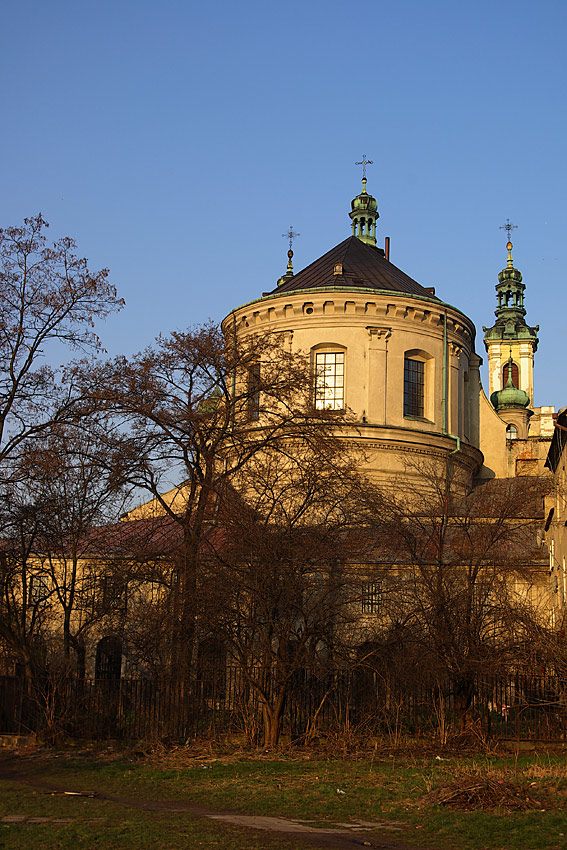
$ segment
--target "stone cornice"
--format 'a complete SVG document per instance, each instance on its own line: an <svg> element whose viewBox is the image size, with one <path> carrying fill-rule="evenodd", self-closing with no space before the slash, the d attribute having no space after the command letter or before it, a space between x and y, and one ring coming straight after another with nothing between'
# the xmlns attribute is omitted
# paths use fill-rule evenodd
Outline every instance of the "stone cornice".
<svg viewBox="0 0 567 850"><path fill-rule="evenodd" d="M447 310L453 315L448 317L452 325L461 324L466 335L474 339L475 327L471 320L457 308L436 298L390 290L382 290L360 287L338 287L322 287L286 293L274 293L245 303L233 309L223 320L223 326L238 313L245 309L257 306L253 314L275 309L275 302L285 302L292 307L299 302L307 305L313 300L312 296L326 296L325 301L333 301L335 294L359 296L351 301L361 301L367 304L374 302L382 304L387 299L386 310L367 315L392 315L391 307L399 311L399 301L409 302L400 318L413 318L418 313L418 321L424 321L423 314L429 317L436 316L439 322ZM295 317L304 315L303 310L294 310ZM427 306L421 311L416 305L420 302ZM411 310L416 312L410 317ZM459 323L457 317L461 319Z"/></svg>
<svg viewBox="0 0 567 850"><path fill-rule="evenodd" d="M265 297L236 308L222 321L226 330L233 322L237 332L266 329L276 330L278 324L288 325L293 322L296 330L323 327L363 325L371 334L375 330L394 333L409 321L413 324L438 330L442 327L447 312L448 333L455 334L472 349L475 335L474 325L464 314L452 307L436 300L399 292L340 288L331 290L317 289ZM356 297L344 299L346 292Z"/></svg>

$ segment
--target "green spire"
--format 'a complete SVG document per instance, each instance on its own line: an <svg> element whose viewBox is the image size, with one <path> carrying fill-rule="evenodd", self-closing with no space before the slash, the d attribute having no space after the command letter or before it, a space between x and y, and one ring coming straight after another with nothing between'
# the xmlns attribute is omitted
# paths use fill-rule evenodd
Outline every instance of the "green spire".
<svg viewBox="0 0 567 850"><path fill-rule="evenodd" d="M376 245L376 222L379 217L377 209L377 202L375 198L367 193L366 186L367 181L366 174L366 164L373 164L372 161L366 159L365 154L362 161L354 164L363 166L362 189L361 193L354 198L351 203L351 212L349 213L352 223L352 234L367 244Z"/></svg>
<svg viewBox="0 0 567 850"><path fill-rule="evenodd" d="M525 320L526 310L524 306L524 297L525 285L522 281L521 272L514 267L512 255L513 244L509 240L506 246L508 254L506 267L498 275L498 282L496 286L497 298L497 307L495 311L496 321L492 327L483 327L485 343L497 340L528 340L532 341L534 353L537 348L539 326L532 327L528 326Z"/></svg>

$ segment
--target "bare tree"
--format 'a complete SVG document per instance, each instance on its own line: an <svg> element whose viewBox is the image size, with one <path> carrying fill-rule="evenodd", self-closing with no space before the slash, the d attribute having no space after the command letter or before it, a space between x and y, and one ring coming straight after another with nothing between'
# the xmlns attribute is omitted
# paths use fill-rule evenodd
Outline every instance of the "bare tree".
<svg viewBox="0 0 567 850"><path fill-rule="evenodd" d="M0 507L0 517L3 533L0 557L0 636L5 652L28 679L45 669L45 655L53 602L44 565L35 555L36 542L41 532L41 507L31 502L26 489L13 484L4 494Z"/></svg>
<svg viewBox="0 0 567 850"><path fill-rule="evenodd" d="M121 308L123 303L109 283L107 269L91 274L85 260L76 255L74 242L66 237L49 246L45 236L46 222L39 216L24 220L23 226L0 229L0 481L2 502L0 536L3 540L3 600L0 615L0 635L12 647L16 647L27 669L32 666L30 645L53 602L52 594L46 591L35 549L45 515L44 504L34 501L28 486L29 468L22 458L36 440L44 437L54 425L76 417L78 397L70 375L61 376L43 360L49 349L53 355L61 345L84 351L96 351L101 345L94 331L94 322Z"/></svg>
<svg viewBox="0 0 567 850"><path fill-rule="evenodd" d="M353 626L360 617L360 591L363 574L358 565L367 545L367 534L357 521L356 508L360 483L354 469L357 460L336 440L324 438L324 447L290 442L257 455L238 478L239 496L231 488L222 495L217 532L208 538L210 555L207 572L202 576L198 589L202 614L199 625L212 637L221 640L230 661L237 665L261 705L264 725L264 745L272 747L278 744L286 699L293 680L299 674L327 671L343 663L352 654Z"/></svg>
<svg viewBox="0 0 567 850"><path fill-rule="evenodd" d="M41 508L39 532L34 542L37 559L41 560L50 590L53 621L62 623L63 655L68 664L74 651L80 676L85 673L85 637L94 622L104 616L104 606L96 596L101 574L108 574L112 567L107 553L99 553L95 544L95 528L118 520L130 491L122 473L121 441L119 435L111 441L104 421L98 418L80 426L54 425L46 436L27 445L21 464L28 492ZM94 557L95 569L90 568Z"/></svg>
<svg viewBox="0 0 567 850"><path fill-rule="evenodd" d="M493 480L464 494L460 481L455 486L454 468L450 460L421 468L423 491L409 495L393 487L388 496L381 492L379 515L369 500L368 525L375 530L374 555L389 567L389 578L384 584L384 616L375 636L376 656L384 666L388 661L394 674L409 672L413 681L429 681L450 689L464 724L478 678L513 668L524 660L538 627L537 588L541 581L542 556L536 533L542 521L542 501L547 482L532 478Z"/></svg>
<svg viewBox="0 0 567 850"><path fill-rule="evenodd" d="M123 304L108 281L108 271L89 272L86 261L75 254L75 244L72 239L64 238L49 246L44 232L48 225L39 215L25 220L23 226L0 229L0 477L5 480L9 475L5 464L15 457L25 441L47 430L53 422L68 416L75 401L72 384L63 385L51 367L42 362L47 347L54 342L85 351L100 349L100 343L94 331L94 322L121 308Z"/></svg>
<svg viewBox="0 0 567 850"><path fill-rule="evenodd" d="M182 541L175 555L175 597L172 602L170 669L175 676L185 677L190 669L194 649L197 581L205 540L216 510L216 493L230 481L235 481L255 456L273 446L282 446L282 437L299 437L307 445L316 445L325 431L334 429L337 419L325 411L314 411L311 402L311 378L308 359L292 354L281 338L258 336L225 338L218 327L211 325L158 339L157 344L129 361L117 359L95 373L99 397L130 431L131 482L152 494L155 508L180 526ZM173 479L182 483L172 491L170 483Z"/></svg>

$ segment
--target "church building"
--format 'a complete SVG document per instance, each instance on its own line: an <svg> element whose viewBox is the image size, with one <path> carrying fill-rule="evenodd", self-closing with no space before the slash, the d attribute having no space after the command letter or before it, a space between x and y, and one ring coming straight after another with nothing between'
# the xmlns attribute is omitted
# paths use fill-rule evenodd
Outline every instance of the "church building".
<svg viewBox="0 0 567 850"><path fill-rule="evenodd" d="M450 455L466 481L542 473L553 430L553 407L533 407L533 363L538 341L537 328L526 324L522 275L514 266L509 241L507 266L498 274L496 322L483 330L489 368L489 401L482 388L479 370L482 360L475 350L475 326L457 307L441 299L432 287L423 286L393 264L389 257L389 238L381 248L375 237L379 215L376 198L368 193L364 173L361 192L350 202L351 235L298 273L293 270L291 240L287 270L271 291L229 313L222 326L243 335L259 332L281 333L292 351L309 353L314 377L314 402L316 407L353 412L353 423L344 427L344 438L354 441L367 457L367 473L378 482L390 480L393 475L412 476L417 457L425 461Z"/></svg>

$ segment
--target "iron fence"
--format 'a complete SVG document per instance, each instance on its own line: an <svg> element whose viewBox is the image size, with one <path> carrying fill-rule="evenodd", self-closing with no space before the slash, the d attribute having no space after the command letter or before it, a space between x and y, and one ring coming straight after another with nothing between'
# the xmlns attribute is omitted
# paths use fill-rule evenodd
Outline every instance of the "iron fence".
<svg viewBox="0 0 567 850"><path fill-rule="evenodd" d="M478 679L469 690L467 702L454 686L424 682L408 685L371 670L335 671L318 676L297 670L288 686L281 731L297 741L347 731L368 736L404 736L445 737L471 724L488 737L545 740L565 739L567 731L567 682L555 676L522 674ZM239 668L228 667L223 671L182 682L165 679L130 679L106 680L49 677L31 682L19 677L0 676L0 733L21 735L37 733L54 738L65 736L94 740L106 739L182 741L201 736L217 736L224 733L241 734L251 741L258 738L262 725L262 700Z"/></svg>

